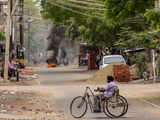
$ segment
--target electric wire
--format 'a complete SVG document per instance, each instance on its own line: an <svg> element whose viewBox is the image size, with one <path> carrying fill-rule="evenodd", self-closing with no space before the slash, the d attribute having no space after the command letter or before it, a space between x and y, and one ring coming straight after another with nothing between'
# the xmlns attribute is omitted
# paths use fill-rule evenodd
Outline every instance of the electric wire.
<svg viewBox="0 0 160 120"><path fill-rule="evenodd" d="M103 4L95 3L88 2L84 1L74 0L68 0L68 1L79 4L90 5L100 7L105 7L104 4L103 2Z"/></svg>
<svg viewBox="0 0 160 120"><path fill-rule="evenodd" d="M75 10L74 10L71 8L64 7L66 6L66 5L71 7L84 9L91 10L102 10L100 11L104 10L103 11L106 9L92 8L90 6L90 8L78 5L74 6L74 4L68 3L70 4L66 3L68 4L63 4L62 2L60 3L56 3L53 1L46 1L56 6L72 12L78 14L85 16L91 17L95 17L99 19L103 19L105 18L95 15L86 14L86 13ZM89 5L94 5L101 6L105 6L101 4L103 4L103 2L101 2L90 0L78 0L80 1L74 0L67 0L69 1L77 3L83 3ZM16 1L15 5L11 14L13 16L14 13L16 9L18 4L18 0L16 0ZM40 18L26 15L22 15L24 16L33 18L39 20L43 20ZM6 23L6 21L8 17L6 17L5 22L4 20L3 27Z"/></svg>
<svg viewBox="0 0 160 120"><path fill-rule="evenodd" d="M100 1L94 0L78 0L81 1L89 2L96 3L103 4L105 3Z"/></svg>
<svg viewBox="0 0 160 120"><path fill-rule="evenodd" d="M70 7L83 9L88 10L92 10L97 11L95 10L101 11L105 11L107 9L97 8L85 7L86 6L77 5L70 3L66 3L62 0L61 1L60 3L60 1L58 2L56 1L57 4L60 4L64 6L69 6Z"/></svg>
<svg viewBox="0 0 160 120"><path fill-rule="evenodd" d="M72 12L78 14L85 16L91 17L95 17L99 19L105 19L103 17L90 15L79 11L74 10L70 8L65 7L56 3L52 1L53 2L49 1L51 2L47 1L50 3L56 6L64 9Z"/></svg>

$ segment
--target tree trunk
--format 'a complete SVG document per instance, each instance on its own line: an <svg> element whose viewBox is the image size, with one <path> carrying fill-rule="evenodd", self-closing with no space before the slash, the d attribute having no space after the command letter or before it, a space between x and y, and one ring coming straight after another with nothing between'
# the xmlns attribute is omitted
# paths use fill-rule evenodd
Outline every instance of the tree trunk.
<svg viewBox="0 0 160 120"><path fill-rule="evenodd" d="M151 62L152 61L151 58L151 49L147 48L146 50L147 58L147 62Z"/></svg>

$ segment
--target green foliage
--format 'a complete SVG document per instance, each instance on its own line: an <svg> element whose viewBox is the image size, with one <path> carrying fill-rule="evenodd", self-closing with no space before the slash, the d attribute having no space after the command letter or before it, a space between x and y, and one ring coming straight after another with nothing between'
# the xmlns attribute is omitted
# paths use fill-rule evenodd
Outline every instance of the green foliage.
<svg viewBox="0 0 160 120"><path fill-rule="evenodd" d="M123 48L127 48L127 49L131 48L135 48L136 47L136 43L135 42L132 38L132 35L136 33L132 30L131 29L130 27L122 27L120 31L119 36L118 38L120 39L115 42L115 46L119 48L119 49Z"/></svg>
<svg viewBox="0 0 160 120"><path fill-rule="evenodd" d="M6 40L5 33L4 32L0 32L0 40Z"/></svg>
<svg viewBox="0 0 160 120"><path fill-rule="evenodd" d="M139 47L140 48L151 48L149 49L156 48L158 46L158 42L160 38L160 31L156 31L150 32L147 31L143 32L139 32L137 33L133 31L129 28L123 28L120 33L119 36L119 40L115 42L115 46L117 46L119 48L125 48L127 49Z"/></svg>
<svg viewBox="0 0 160 120"><path fill-rule="evenodd" d="M73 19L74 19L74 22L80 23L84 23L88 17L80 14L79 13L87 13L90 12L79 8L69 7L67 5L67 7L63 5L60 5L63 4L69 3L67 1L63 0L60 1L60 2L61 4L57 4L60 3L58 2L49 0L48 1L44 0L42 0L41 3L42 8L43 8L41 12L43 17L47 19L51 19L54 23L55 24L63 24L68 25L68 24L70 25L71 24ZM76 11L78 11L78 13L77 12L73 12ZM63 7L58 7L61 6Z"/></svg>
<svg viewBox="0 0 160 120"><path fill-rule="evenodd" d="M142 32L138 33L132 36L134 41L137 43L137 47L152 48L156 48L157 44L158 44L158 40L156 38L153 33L149 32Z"/></svg>
<svg viewBox="0 0 160 120"><path fill-rule="evenodd" d="M127 19L123 25L122 25L121 29L123 30L123 28L127 28L125 29L129 28L131 31L138 32L145 31L149 29L150 26L148 22L147 24L147 22L146 18L145 18L143 13L139 13L141 14L137 14L136 16L129 18L127 18Z"/></svg>
<svg viewBox="0 0 160 120"><path fill-rule="evenodd" d="M128 48L126 49L139 47L142 48L156 48L158 44L158 41L160 38L159 32L143 32L135 33L135 32L125 28L124 31L121 32L119 38L119 39L116 43L115 41L115 45L121 48Z"/></svg>
<svg viewBox="0 0 160 120"><path fill-rule="evenodd" d="M158 9L150 9L152 10L147 10L147 11L144 15L149 23L151 23L151 26L155 29L159 29L160 23L160 10Z"/></svg>
<svg viewBox="0 0 160 120"><path fill-rule="evenodd" d="M88 44L95 45L105 46L109 45L113 45L113 41L115 40L115 33L114 35L115 30L107 26L103 19L99 19L104 16L104 12L101 12L92 10L92 11L88 9L89 10L84 10L80 8L75 8L71 6L68 8L70 8L74 11L77 11L86 14L91 15L89 16L88 16L76 13L69 10L58 7L53 3L53 5L50 1L48 4L45 0L41 2L43 10L42 13L42 14L44 18L47 18L52 20L54 24L64 24L66 27L66 35L72 40L78 40L87 42ZM89 4L84 7L86 7L90 8L91 6L95 8L103 8L93 4ZM62 3L69 3L68 0L64 1L65 0L61 0L64 2ZM100 0L102 1L101 3L103 6L103 1L105 0ZM98 17L94 17L95 14Z"/></svg>
<svg viewBox="0 0 160 120"><path fill-rule="evenodd" d="M106 20L108 19L112 19L110 20L111 24L122 24L129 18L131 18L137 15L137 14L144 13L145 13L146 8L147 9L149 9L154 7L154 1L156 0L106 0L105 3L106 8L107 8L105 16L106 16Z"/></svg>
<svg viewBox="0 0 160 120"><path fill-rule="evenodd" d="M30 13L32 16L34 16L34 17L40 17L40 12L39 12L39 8L37 6L39 2L39 0L24 0L24 7L25 8L24 11L26 15L28 15L28 12L30 10ZM28 10L28 9L30 9Z"/></svg>
<svg viewBox="0 0 160 120"><path fill-rule="evenodd" d="M142 74L143 76L143 71L144 73L147 69L147 65L145 61L147 60L147 57L145 53L137 53L135 58L135 62L138 68L137 74L138 72L139 77L143 77Z"/></svg>
<svg viewBox="0 0 160 120"><path fill-rule="evenodd" d="M50 0L46 1L47 0L41 0L42 12L41 12L44 18L52 20L54 24L62 25L60 24L66 25L66 35L72 40L77 40L84 41L91 45L96 45L104 47L111 47L115 46L118 48L127 48L144 47L148 47L152 48L156 46L157 40L152 34L145 31L149 30L149 26L146 21L144 14L148 8L149 9L154 8L154 0L100 0L102 1L95 0L95 2L89 2L93 4L78 3L68 0L64 0L54 1ZM104 9L104 11L92 10L88 8L99 8ZM97 3L101 5L102 6L98 6ZM76 6L82 6L81 8ZM148 17L147 13L146 14Z"/></svg>

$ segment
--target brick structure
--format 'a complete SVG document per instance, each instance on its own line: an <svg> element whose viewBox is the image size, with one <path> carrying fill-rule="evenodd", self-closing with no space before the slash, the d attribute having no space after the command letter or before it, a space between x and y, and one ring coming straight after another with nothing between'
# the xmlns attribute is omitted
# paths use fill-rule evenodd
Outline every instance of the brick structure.
<svg viewBox="0 0 160 120"><path fill-rule="evenodd" d="M120 65L114 65L113 69L114 73L115 80L117 80L119 82L129 82L130 80L130 73L129 66L127 65L122 64Z"/></svg>

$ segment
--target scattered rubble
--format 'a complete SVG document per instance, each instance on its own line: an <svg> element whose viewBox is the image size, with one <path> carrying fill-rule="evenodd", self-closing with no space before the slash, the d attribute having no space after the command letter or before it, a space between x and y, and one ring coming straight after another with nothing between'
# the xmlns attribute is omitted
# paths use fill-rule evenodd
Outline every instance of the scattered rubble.
<svg viewBox="0 0 160 120"><path fill-rule="evenodd" d="M19 79L18 83L16 77L11 77L10 80L9 80L4 83L3 78L1 78L0 82L0 86L3 86L6 85L4 86L8 85L6 86L11 85L36 85L40 84L39 79L39 75L37 74L32 73L34 72L29 72L32 70L20 70L19 75Z"/></svg>
<svg viewBox="0 0 160 120"><path fill-rule="evenodd" d="M38 74L35 74L26 70L21 70L20 73L20 78L23 79L29 80L38 79L38 77L39 79Z"/></svg>
<svg viewBox="0 0 160 120"><path fill-rule="evenodd" d="M0 120L5 120L4 118L7 120L65 120L65 117L63 111L60 112L55 110L55 103L53 103L53 99L39 93L32 92L26 91L16 91L0 90L0 115L4 116L0 118ZM8 115L8 119L7 118ZM13 119L10 119L11 118ZM22 119L19 119L20 118Z"/></svg>

